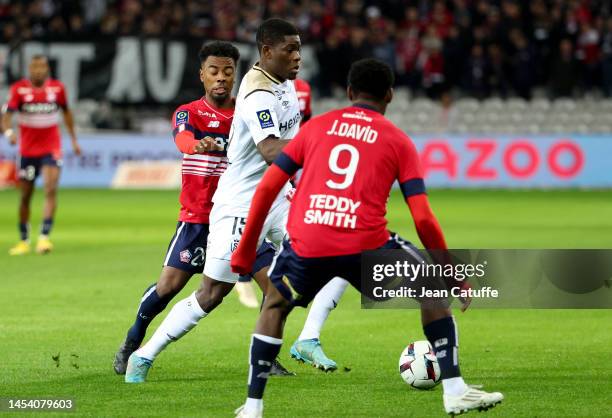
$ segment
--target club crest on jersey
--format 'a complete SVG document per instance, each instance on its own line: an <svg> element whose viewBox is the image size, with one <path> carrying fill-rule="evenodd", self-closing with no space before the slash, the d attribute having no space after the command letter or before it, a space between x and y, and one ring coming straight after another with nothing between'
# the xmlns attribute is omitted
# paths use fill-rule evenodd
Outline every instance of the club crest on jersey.
<svg viewBox="0 0 612 418"><path fill-rule="evenodd" d="M188 122L189 117L189 113L187 111L181 110L183 111L178 111L176 114L176 125L189 123Z"/></svg>
<svg viewBox="0 0 612 418"><path fill-rule="evenodd" d="M231 244L231 252L234 252L238 246L240 241L239 239L234 239Z"/></svg>
<svg viewBox="0 0 612 418"><path fill-rule="evenodd" d="M257 111L256 113L261 127L263 129L270 128L274 126L274 124L270 111L266 109L266 110Z"/></svg>
<svg viewBox="0 0 612 418"><path fill-rule="evenodd" d="M190 251L186 249L182 251L179 254L180 261L184 263L189 263L191 259L192 255Z"/></svg>

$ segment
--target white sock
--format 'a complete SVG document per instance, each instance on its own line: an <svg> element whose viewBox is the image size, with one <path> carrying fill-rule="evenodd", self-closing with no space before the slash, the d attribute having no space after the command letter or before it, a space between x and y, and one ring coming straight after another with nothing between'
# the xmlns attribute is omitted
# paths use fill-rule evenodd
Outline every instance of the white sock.
<svg viewBox="0 0 612 418"><path fill-rule="evenodd" d="M249 397L247 397L244 408L249 411L259 411L263 410L263 399L247 398Z"/></svg>
<svg viewBox="0 0 612 418"><path fill-rule="evenodd" d="M443 390L444 390L444 394L454 396L458 396L464 394L468 387L461 376L455 377L442 380Z"/></svg>
<svg viewBox="0 0 612 418"><path fill-rule="evenodd" d="M336 307L346 288L349 282L336 276L322 288L315 297L312 304L302 331L298 339L299 340L314 339L318 339L324 324L332 310Z"/></svg>
<svg viewBox="0 0 612 418"><path fill-rule="evenodd" d="M199 320L208 314L201 309L194 292L189 297L178 302L174 306L147 343L136 351L136 355L153 361L160 352L171 342L179 339L196 326Z"/></svg>

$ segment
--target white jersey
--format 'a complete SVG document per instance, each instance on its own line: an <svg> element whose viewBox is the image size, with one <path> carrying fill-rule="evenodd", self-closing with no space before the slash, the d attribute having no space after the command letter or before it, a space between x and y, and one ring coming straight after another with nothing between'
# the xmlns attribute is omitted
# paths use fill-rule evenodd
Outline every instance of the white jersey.
<svg viewBox="0 0 612 418"><path fill-rule="evenodd" d="M214 207L222 206L225 212L234 216L246 217L256 188L268 166L257 148L257 144L271 135L283 139L290 140L298 133L300 122L300 107L293 81L289 80L281 82L255 64L246 74L242 80L237 96L234 117L230 131L227 155L229 162L227 170L221 175L217 189L213 197ZM281 202L289 187L287 184L274 202L273 207Z"/></svg>

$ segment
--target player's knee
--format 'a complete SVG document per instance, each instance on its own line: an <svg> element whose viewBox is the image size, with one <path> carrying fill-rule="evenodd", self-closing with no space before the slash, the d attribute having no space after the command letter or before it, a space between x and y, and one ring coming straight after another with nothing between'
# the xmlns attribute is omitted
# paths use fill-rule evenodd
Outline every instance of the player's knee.
<svg viewBox="0 0 612 418"><path fill-rule="evenodd" d="M205 312L209 313L222 303L224 297L228 294L231 289L232 285L226 284L224 283L219 285L201 286L196 292L196 298L200 306Z"/></svg>
<svg viewBox="0 0 612 418"><path fill-rule="evenodd" d="M56 185L52 185L52 186L47 185L44 190L45 196L45 198L50 199L55 199L57 192L57 187Z"/></svg>

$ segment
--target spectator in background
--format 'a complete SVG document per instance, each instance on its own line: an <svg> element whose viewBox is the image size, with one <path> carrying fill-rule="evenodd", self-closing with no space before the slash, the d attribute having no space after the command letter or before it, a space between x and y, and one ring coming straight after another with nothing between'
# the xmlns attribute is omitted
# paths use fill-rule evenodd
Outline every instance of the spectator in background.
<svg viewBox="0 0 612 418"><path fill-rule="evenodd" d="M511 41L514 52L511 57L510 63L512 78L512 84L516 95L527 100L531 99L533 86L535 82L534 65L533 54L532 49L526 37L520 30L515 28L512 32L510 36Z"/></svg>
<svg viewBox="0 0 612 418"><path fill-rule="evenodd" d="M423 40L423 50L419 59L419 65L422 75L422 86L425 91L426 95L432 99L438 99L446 89L444 71L444 59L441 51L442 45L442 41L438 36L435 28L428 28L427 36Z"/></svg>
<svg viewBox="0 0 612 418"><path fill-rule="evenodd" d="M464 86L468 94L478 99L483 99L489 96L489 87L488 83L489 69L489 64L487 60L483 46L479 44L475 44L471 49L471 53L464 71Z"/></svg>
<svg viewBox="0 0 612 418"><path fill-rule="evenodd" d="M443 56L444 62L454 64L445 66L445 77L446 81L449 86L456 86L460 84L463 73L458 69L464 69L466 65L466 61L469 48L469 40L465 34L461 32L458 26L453 25L449 28L448 35L443 45Z"/></svg>
<svg viewBox="0 0 612 418"><path fill-rule="evenodd" d="M508 77L509 72L508 63L506 57L498 44L492 44L488 46L489 67L488 80L488 84L492 92L499 94L500 97L505 98L507 97L510 83Z"/></svg>
<svg viewBox="0 0 612 418"><path fill-rule="evenodd" d="M421 52L422 47L419 35L419 29L416 27L408 27L400 30L397 37L395 55L396 53L396 68L398 75L398 83L409 86L413 93L418 88L420 80L420 75L417 68L417 60Z"/></svg>
<svg viewBox="0 0 612 418"><path fill-rule="evenodd" d="M322 71L315 76L314 85L324 95L330 94L333 85L343 87L350 62L373 55L397 69L398 82L413 88L422 87L431 95L438 96L440 89L454 89L453 94L498 95L504 97L510 93L529 98L536 87L548 87L551 94L568 94L569 81L576 77L576 58L583 72L571 90L603 90L606 95L612 95L612 48L610 15L612 11L611 1L596 0L330 0L72 0L0 0L0 35L3 43L13 46L35 38L57 38L87 34L107 36L184 36L207 39L214 38L253 43L254 31L265 16L274 15L290 19L300 28L303 44L314 46ZM562 53L562 40L571 40L574 58L570 61ZM474 77L483 63L487 63L489 72L485 78ZM558 61L571 70L569 74L560 74L555 65ZM473 45L481 45L482 57L476 57L478 49ZM476 72L467 72L468 66Z"/></svg>
<svg viewBox="0 0 612 418"><path fill-rule="evenodd" d="M584 21L580 26L579 34L577 40L577 47L576 56L581 63L583 76L583 83L585 90L590 90L594 87L600 85L600 48L599 44L600 40L599 33L595 27L588 21Z"/></svg>
<svg viewBox="0 0 612 418"><path fill-rule="evenodd" d="M566 38L562 40L559 46L558 53L551 67L555 69L551 74L549 85L550 96L553 98L566 97L573 97L580 75L579 65L574 52L574 48L571 40Z"/></svg>

